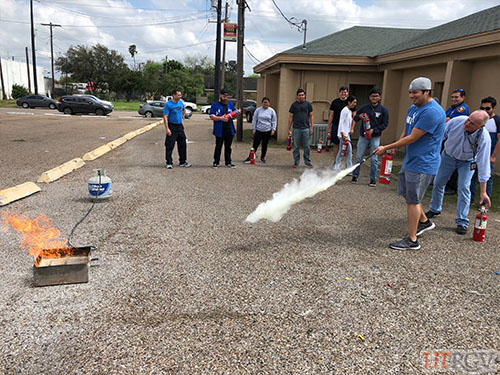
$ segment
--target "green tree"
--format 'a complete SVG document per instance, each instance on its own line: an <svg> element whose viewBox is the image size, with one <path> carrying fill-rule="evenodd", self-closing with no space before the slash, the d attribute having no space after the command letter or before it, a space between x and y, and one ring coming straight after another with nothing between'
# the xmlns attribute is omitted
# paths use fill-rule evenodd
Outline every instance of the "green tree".
<svg viewBox="0 0 500 375"><path fill-rule="evenodd" d="M117 83L117 91L125 96L126 100L129 101L130 99L140 97L144 92L144 87L145 81L143 72L139 70L131 70L127 68L123 70Z"/></svg>
<svg viewBox="0 0 500 375"><path fill-rule="evenodd" d="M165 74L165 64L152 61L148 60L145 65L143 71L143 81L144 79L143 94L147 97L153 99L158 93L160 88L160 84Z"/></svg>
<svg viewBox="0 0 500 375"><path fill-rule="evenodd" d="M108 89L112 91L117 89L120 79L120 75L126 67L123 56L119 55L116 50L111 50L100 44L91 47L83 46L70 47L65 56L58 58L55 64L58 70L62 73L69 74L76 82L86 82L90 81L94 82L94 86L97 91L104 91Z"/></svg>
<svg viewBox="0 0 500 375"><path fill-rule="evenodd" d="M128 50L130 54L134 61L134 70L136 69L136 65L135 56L137 53L137 49L135 44L131 44L133 45L130 45Z"/></svg>
<svg viewBox="0 0 500 375"><path fill-rule="evenodd" d="M21 97L23 97L29 95L28 89L21 85L13 84L12 86L11 95L13 99L17 99Z"/></svg>
<svg viewBox="0 0 500 375"><path fill-rule="evenodd" d="M169 72L171 72L177 70L184 70L185 68L183 64L182 63L175 60L169 60L168 63L168 69L163 70ZM165 63L163 63L163 66L165 66Z"/></svg>
<svg viewBox="0 0 500 375"><path fill-rule="evenodd" d="M160 91L162 95L169 95L174 88L178 88L183 94L183 96L186 100L193 101L195 100L197 94L202 94L204 89L204 80L202 75L198 73L194 74L187 70L176 70L166 75L162 81L161 80Z"/></svg>

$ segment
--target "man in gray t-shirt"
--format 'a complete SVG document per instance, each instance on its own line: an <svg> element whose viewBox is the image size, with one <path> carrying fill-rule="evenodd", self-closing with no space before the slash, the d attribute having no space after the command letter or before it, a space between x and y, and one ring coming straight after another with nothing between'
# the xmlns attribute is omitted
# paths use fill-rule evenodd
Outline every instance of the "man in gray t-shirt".
<svg viewBox="0 0 500 375"><path fill-rule="evenodd" d="M302 145L304 152L304 161L306 166L310 168L313 167L310 161L310 151L309 147L310 137L313 133L314 120L312 104L306 100L306 92L302 89L297 89L297 99L291 106L289 110L290 114L288 124L288 131L290 136L292 133L292 123L293 125L293 135L294 147L293 154L294 162L293 167L295 168L299 165L300 159L300 146Z"/></svg>

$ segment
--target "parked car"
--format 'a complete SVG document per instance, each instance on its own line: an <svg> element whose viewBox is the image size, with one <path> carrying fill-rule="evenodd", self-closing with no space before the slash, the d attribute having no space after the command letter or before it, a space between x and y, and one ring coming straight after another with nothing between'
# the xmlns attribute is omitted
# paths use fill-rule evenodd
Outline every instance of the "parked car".
<svg viewBox="0 0 500 375"><path fill-rule="evenodd" d="M186 113L185 118L190 118L192 114L192 112L197 111L197 105L194 103L186 101L183 99L182 98L185 107ZM164 102L168 101L173 97L171 96L167 96L162 98Z"/></svg>
<svg viewBox="0 0 500 375"><path fill-rule="evenodd" d="M138 113L146 117L163 117L163 111L165 103L165 101L147 101L147 103L143 104L141 104ZM188 111L186 108L185 118L188 119L192 116L192 111Z"/></svg>
<svg viewBox="0 0 500 375"><path fill-rule="evenodd" d="M51 109L56 109L58 103L57 101L45 96L35 95L31 95L23 97L17 99L16 104L24 108L47 107Z"/></svg>
<svg viewBox="0 0 500 375"><path fill-rule="evenodd" d="M243 103L243 107L242 112L248 122L252 122L253 116L253 114L255 111L257 103L253 100L244 100ZM210 114L209 113L211 106L212 105L207 105L202 107L201 108L201 112L206 114ZM236 109L237 104L237 100L235 99L229 99L230 102L232 102Z"/></svg>
<svg viewBox="0 0 500 375"><path fill-rule="evenodd" d="M87 94L74 94L73 96L85 97L92 98L105 104L109 106L113 109L114 109L114 106L112 102L100 99L93 95Z"/></svg>
<svg viewBox="0 0 500 375"><path fill-rule="evenodd" d="M256 109L257 103L256 101L252 100L244 100L243 103L243 107L242 112L246 119L249 124L253 119L253 115Z"/></svg>
<svg viewBox="0 0 500 375"><path fill-rule="evenodd" d="M90 97L76 95L70 96L62 96L57 105L57 109L61 112L66 114L85 113L94 113L97 115L102 116L112 112L113 108L110 106Z"/></svg>

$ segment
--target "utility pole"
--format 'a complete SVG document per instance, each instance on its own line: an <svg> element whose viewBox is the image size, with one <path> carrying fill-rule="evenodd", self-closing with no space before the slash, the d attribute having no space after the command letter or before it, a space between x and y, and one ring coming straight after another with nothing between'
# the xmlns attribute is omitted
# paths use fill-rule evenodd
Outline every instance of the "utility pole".
<svg viewBox="0 0 500 375"><path fill-rule="evenodd" d="M31 26L31 33L32 51L33 71L33 75L35 95L38 95L37 70L36 63L35 41L34 25L33 10L33 0L30 0L30 4Z"/></svg>
<svg viewBox="0 0 500 375"><path fill-rule="evenodd" d="M1 56L0 59L0 79L1 83L2 97L3 100L7 100L6 93L5 94L5 89L3 77L3 74L1 62Z"/></svg>
<svg viewBox="0 0 500 375"><path fill-rule="evenodd" d="M243 99L243 72L244 62L243 58L244 38L244 13L246 4L245 0L238 0L238 23L237 46L237 107L242 109ZM243 117L241 114L237 119L237 141L240 142L243 140Z"/></svg>
<svg viewBox="0 0 500 375"><path fill-rule="evenodd" d="M226 41L224 38L223 45L222 63L221 70L221 85L224 86L225 84L225 66L226 46ZM228 12L229 4L226 0L225 9L225 17L224 22L226 23L229 21L228 16Z"/></svg>
<svg viewBox="0 0 500 375"><path fill-rule="evenodd" d="M27 70L28 82L28 92L31 92L31 87L30 74L29 57L28 51L28 47L25 47L26 59Z"/></svg>
<svg viewBox="0 0 500 375"><path fill-rule="evenodd" d="M169 73L168 72L168 55L166 55L165 58L165 74Z"/></svg>
<svg viewBox="0 0 500 375"><path fill-rule="evenodd" d="M42 23L41 25L50 27L50 31L51 51L51 59L52 79L52 88L51 97L53 98L55 95L55 84L54 65L53 46L53 27L62 27L61 25L57 24L52 24L52 22L48 23L50 24Z"/></svg>
<svg viewBox="0 0 500 375"><path fill-rule="evenodd" d="M221 52L221 16L222 0L217 0L217 31L216 42L215 65L214 89L214 99L216 102L219 98L219 94L221 87L220 76L221 68L220 70Z"/></svg>

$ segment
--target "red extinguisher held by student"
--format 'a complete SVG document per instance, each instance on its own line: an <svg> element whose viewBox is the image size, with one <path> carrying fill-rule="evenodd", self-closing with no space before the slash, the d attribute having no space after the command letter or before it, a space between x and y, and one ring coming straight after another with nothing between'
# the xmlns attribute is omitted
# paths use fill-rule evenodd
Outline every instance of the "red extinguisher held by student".
<svg viewBox="0 0 500 375"><path fill-rule="evenodd" d="M345 157L347 156L347 152L349 144L349 142L347 139L343 141L341 152L341 156Z"/></svg>
<svg viewBox="0 0 500 375"><path fill-rule="evenodd" d="M290 132L288 135L286 146L286 149L287 151L291 151L291 148L292 136Z"/></svg>
<svg viewBox="0 0 500 375"><path fill-rule="evenodd" d="M381 165L380 171L379 182L381 184L389 184L390 182L392 169L393 161L393 152L392 150L388 150L386 154L383 155Z"/></svg>
<svg viewBox="0 0 500 375"><path fill-rule="evenodd" d="M482 205L480 211L476 216L473 234L473 240L479 242L484 242L487 223L487 209L483 206Z"/></svg>
<svg viewBox="0 0 500 375"><path fill-rule="evenodd" d="M328 134L326 139L325 148L325 152L329 152L330 150L331 137L330 134Z"/></svg>
<svg viewBox="0 0 500 375"><path fill-rule="evenodd" d="M225 118L230 119L231 119L235 117L240 114L240 111L239 110L235 110L229 113L224 115Z"/></svg>
<svg viewBox="0 0 500 375"><path fill-rule="evenodd" d="M370 120L368 114L365 113L359 116L362 117L363 121L364 131L365 129L364 136L367 139L371 139L372 137L371 133L368 131L372 129Z"/></svg>

